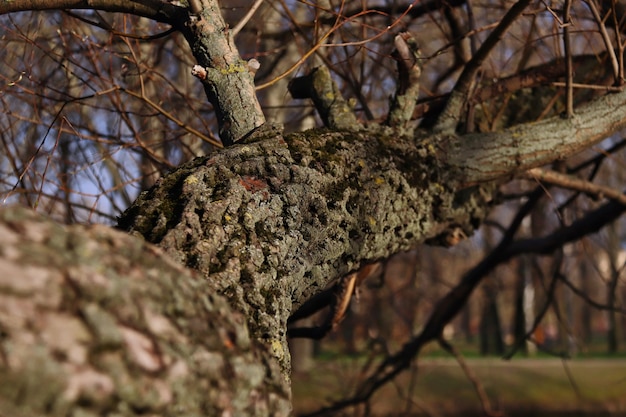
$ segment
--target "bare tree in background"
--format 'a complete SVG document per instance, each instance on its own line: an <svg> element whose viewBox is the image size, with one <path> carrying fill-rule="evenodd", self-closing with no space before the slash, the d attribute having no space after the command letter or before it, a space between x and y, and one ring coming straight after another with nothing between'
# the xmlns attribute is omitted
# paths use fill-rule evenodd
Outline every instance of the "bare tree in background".
<svg viewBox="0 0 626 417"><path fill-rule="evenodd" d="M441 334L492 268L523 253L547 255L619 218L626 206L621 190L592 180L623 143L618 137L626 122L620 3L566 2L559 9L528 0L476 4L472 2L296 3L266 0L243 4L216 1L17 0L0 2L4 67L1 73L2 192L5 203L21 203L65 222L113 221L131 236L104 227L60 226L20 209L3 209L0 237L0 412L9 415L286 415L290 413L290 360L287 335L319 337L338 325L354 286L368 278L363 269L422 243L451 246L471 234L505 196L500 187L516 179L537 188L515 197L523 202L489 255L455 283L436 305L419 332L373 367L351 397L319 410L320 415L369 401L374 392L408 367L427 342L436 341L455 354ZM567 201L586 200L585 211L533 238L515 238L523 220L554 186L567 190ZM332 304L329 320L316 328L287 330L287 323ZM314 109L325 130L299 131ZM267 121L262 109L267 102L286 126ZM556 269L550 283L562 280ZM478 390L486 410L490 403Z"/></svg>

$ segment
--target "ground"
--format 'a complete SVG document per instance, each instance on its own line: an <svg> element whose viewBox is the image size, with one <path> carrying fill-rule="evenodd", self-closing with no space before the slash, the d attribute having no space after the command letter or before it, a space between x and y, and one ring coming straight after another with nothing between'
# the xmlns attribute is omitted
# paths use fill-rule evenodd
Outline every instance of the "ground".
<svg viewBox="0 0 626 417"><path fill-rule="evenodd" d="M498 358L476 358L466 360L484 386L494 409L504 411L506 416L518 415L533 416L576 415L611 416L626 416L626 359L576 359L568 361L557 359L514 359L508 362ZM473 387L454 359L444 358L420 359L417 377L412 382L410 373L403 374L396 384L391 384L375 397L372 403L372 413L376 416L402 415L402 417L456 415L468 416L480 412L481 406ZM319 361L311 373L294 374L294 406L297 414L312 411L320 407L320 402L348 394L350 389L358 379L358 371L363 365L363 359L346 359L337 361ZM413 382L412 405L407 410L406 391Z"/></svg>

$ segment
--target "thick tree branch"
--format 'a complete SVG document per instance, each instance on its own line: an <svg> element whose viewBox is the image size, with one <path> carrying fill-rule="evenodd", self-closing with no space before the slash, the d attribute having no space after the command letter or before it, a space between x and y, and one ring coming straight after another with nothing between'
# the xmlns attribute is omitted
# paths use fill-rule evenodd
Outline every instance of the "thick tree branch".
<svg viewBox="0 0 626 417"><path fill-rule="evenodd" d="M357 268L361 263L381 259L425 241L445 241L452 229L460 228L468 236L486 215L494 185L466 188L473 184L503 178L575 153L602 139L626 124L626 92L601 97L583 108L570 119L555 118L519 126L500 133L457 136L427 136L421 140L399 136L394 131L378 128L356 132L341 132L297 134L285 137L275 130L260 129L246 144L188 164L168 176L159 186L142 196L121 219L121 225L162 246L179 261L222 283L222 289L241 288L243 293L233 301L250 318L253 311L263 312L249 323L254 335L266 341L283 340L288 316L292 310L332 281Z"/></svg>
<svg viewBox="0 0 626 417"><path fill-rule="evenodd" d="M574 105L573 84L574 74L571 44L571 35L570 31L572 23L571 14L570 16L572 1L570 0L565 0L563 8L563 20L562 24L563 28L563 39L566 67L566 117L571 118L574 113Z"/></svg>
<svg viewBox="0 0 626 417"><path fill-rule="evenodd" d="M278 366L277 355L285 354L252 340L239 312L233 311L225 298L217 294L212 283L175 263L156 247L107 227L63 227L26 209L2 207L0 213L0 416L134 415L255 416L288 416L291 408L288 383Z"/></svg>
<svg viewBox="0 0 626 417"><path fill-rule="evenodd" d="M193 9L202 8L192 18L189 25L181 27L181 31L185 36L198 63L206 72L205 77L201 78L207 96L214 107L217 115L220 137L224 145L228 146L241 139L266 121L256 95L254 78L249 69L248 63L241 59L234 42L233 35L224 21L221 13L220 6L217 0L195 0Z"/></svg>
<svg viewBox="0 0 626 417"><path fill-rule="evenodd" d="M285 340L287 319L292 311L321 289L367 262L385 258L396 252L409 249L426 240L446 236L449 228L462 228L468 236L487 213L493 187L477 188L459 193L447 187L449 171L437 161L433 146L417 143L413 137L398 137L385 131L333 132L311 132L282 137L280 133L262 128L246 143L186 164L163 179L159 185L141 196L119 221L122 227L145 236L151 242L157 243L181 263L195 269L220 285L220 291L228 293L235 307L250 318L249 325L253 335L268 344Z"/></svg>
<svg viewBox="0 0 626 417"><path fill-rule="evenodd" d="M441 155L457 172L461 187L501 178L549 163L556 159L562 159L579 152L618 131L626 126L626 91L614 94L609 94L580 107L572 118L566 119L557 117L534 123L519 125L499 133L469 134L462 136L450 136L442 142Z"/></svg>

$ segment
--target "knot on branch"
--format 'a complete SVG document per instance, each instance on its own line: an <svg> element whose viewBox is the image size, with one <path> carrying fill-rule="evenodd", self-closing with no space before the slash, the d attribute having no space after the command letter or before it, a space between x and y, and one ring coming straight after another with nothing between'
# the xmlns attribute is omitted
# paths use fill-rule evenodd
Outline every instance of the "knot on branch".
<svg viewBox="0 0 626 417"><path fill-rule="evenodd" d="M419 94L419 84L421 73L421 68L418 61L420 57L418 44L415 38L409 32L404 32L397 35L394 40L395 50L392 55L397 62L399 76L396 93L391 102L388 123L391 127L403 127L411 120Z"/></svg>
<svg viewBox="0 0 626 417"><path fill-rule="evenodd" d="M311 99L325 126L332 129L347 130L359 130L361 126L347 101L343 97L338 87L331 77L330 72L327 67L319 67L312 70L308 75L295 78L289 83L289 91L294 99Z"/></svg>

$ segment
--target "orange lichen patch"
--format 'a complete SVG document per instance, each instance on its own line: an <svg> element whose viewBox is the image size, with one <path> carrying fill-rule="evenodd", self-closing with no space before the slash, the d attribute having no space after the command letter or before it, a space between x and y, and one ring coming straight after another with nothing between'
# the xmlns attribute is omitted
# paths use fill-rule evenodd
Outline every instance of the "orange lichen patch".
<svg viewBox="0 0 626 417"><path fill-rule="evenodd" d="M263 180L250 176L243 176L238 182L248 191L255 193L262 190L266 189L268 187L267 183Z"/></svg>
<svg viewBox="0 0 626 417"><path fill-rule="evenodd" d="M234 348L235 346L232 340L228 338L223 340L223 344L225 348L229 349L229 350Z"/></svg>

